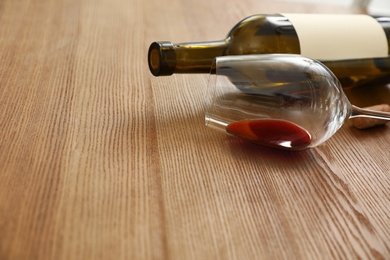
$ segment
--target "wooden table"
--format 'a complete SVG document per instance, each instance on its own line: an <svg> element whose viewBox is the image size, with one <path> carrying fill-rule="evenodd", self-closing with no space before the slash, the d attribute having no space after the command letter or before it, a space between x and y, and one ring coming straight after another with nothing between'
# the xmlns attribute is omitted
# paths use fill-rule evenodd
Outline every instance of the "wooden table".
<svg viewBox="0 0 390 260"><path fill-rule="evenodd" d="M296 153L269 149L243 143L204 126L204 97L208 76L204 75L180 75L156 78L149 73L146 56L148 47L153 40L187 41L216 40L223 38L230 28L243 17L256 13L295 12L353 12L357 10L268 0L188 0L184 1L102 0L2 0L0 6L0 259L303 259L390 259L390 125L359 132L348 123L330 140L318 148ZM373 86L348 93L358 105L379 102L389 102L390 90L388 86Z"/></svg>

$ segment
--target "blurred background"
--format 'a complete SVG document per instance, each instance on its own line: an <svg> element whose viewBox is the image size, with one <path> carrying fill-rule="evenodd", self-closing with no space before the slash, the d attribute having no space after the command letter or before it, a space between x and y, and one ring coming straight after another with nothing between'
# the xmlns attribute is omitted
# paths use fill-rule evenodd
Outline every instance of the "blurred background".
<svg viewBox="0 0 390 260"><path fill-rule="evenodd" d="M366 12L372 15L390 15L390 0L289 0L287 1L296 2L301 2L315 4L319 4L338 5L343 7L354 6L360 8Z"/></svg>

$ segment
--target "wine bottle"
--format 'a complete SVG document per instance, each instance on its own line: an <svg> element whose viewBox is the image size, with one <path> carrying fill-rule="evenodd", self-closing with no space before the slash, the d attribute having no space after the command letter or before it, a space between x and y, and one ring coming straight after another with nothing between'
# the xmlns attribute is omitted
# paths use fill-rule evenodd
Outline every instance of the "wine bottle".
<svg viewBox="0 0 390 260"><path fill-rule="evenodd" d="M165 41L153 42L150 46L148 54L148 62L151 73L156 76L172 75L174 73L210 73L213 59L218 56L232 55L281 53L300 54L320 61L330 68L344 87L354 86L375 80L390 80L390 17L375 17L359 14L272 14L270 15L253 15L241 21L231 29L225 39L217 41L180 43L175 44Z"/></svg>

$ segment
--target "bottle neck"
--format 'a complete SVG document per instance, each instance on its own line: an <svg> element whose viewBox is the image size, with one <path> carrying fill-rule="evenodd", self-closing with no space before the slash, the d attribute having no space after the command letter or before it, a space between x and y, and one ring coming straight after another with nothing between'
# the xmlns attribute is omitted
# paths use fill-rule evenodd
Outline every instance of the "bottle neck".
<svg viewBox="0 0 390 260"><path fill-rule="evenodd" d="M220 41L189 43L183 43L173 44L169 42L155 42L151 44L148 55L149 67L153 75L158 76L171 75L174 73L210 73L213 61L215 57L222 56L228 44L228 40L222 40Z"/></svg>

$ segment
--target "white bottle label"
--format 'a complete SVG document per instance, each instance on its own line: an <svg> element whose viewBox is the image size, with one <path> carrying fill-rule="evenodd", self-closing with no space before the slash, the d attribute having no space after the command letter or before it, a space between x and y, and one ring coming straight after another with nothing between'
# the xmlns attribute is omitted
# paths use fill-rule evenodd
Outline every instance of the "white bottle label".
<svg viewBox="0 0 390 260"><path fill-rule="evenodd" d="M294 27L298 36L302 55L316 59L326 60L367 58L380 57L388 57L388 48L386 35L381 25L373 18L367 15L351 14L281 14L285 17L288 18Z"/></svg>

